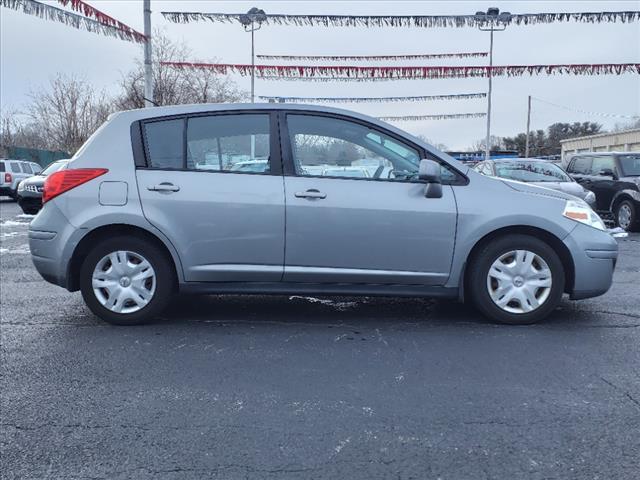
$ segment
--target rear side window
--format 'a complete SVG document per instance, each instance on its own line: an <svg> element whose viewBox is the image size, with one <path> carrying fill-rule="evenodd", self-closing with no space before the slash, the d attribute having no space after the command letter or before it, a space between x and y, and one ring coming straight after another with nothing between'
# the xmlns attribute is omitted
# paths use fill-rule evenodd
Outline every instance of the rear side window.
<svg viewBox="0 0 640 480"><path fill-rule="evenodd" d="M615 169L615 165L614 158L610 156L605 156L601 157L594 157L593 162L591 168L591 175L598 175L604 170L609 170L613 172Z"/></svg>
<svg viewBox="0 0 640 480"><path fill-rule="evenodd" d="M268 173L270 169L270 119L269 114L224 114L189 118L187 129L187 168L197 170L224 171L240 173Z"/></svg>
<svg viewBox="0 0 640 480"><path fill-rule="evenodd" d="M13 173L21 173L20 164L17 162L10 162L10 168Z"/></svg>
<svg viewBox="0 0 640 480"><path fill-rule="evenodd" d="M153 168L168 169L180 169L184 168L183 157L184 119L176 119L172 120L168 120L149 122L144 124L144 133L148 166Z"/></svg>
<svg viewBox="0 0 640 480"><path fill-rule="evenodd" d="M581 157L573 159L568 169L570 173L581 174L589 174L591 169L592 159L588 157Z"/></svg>

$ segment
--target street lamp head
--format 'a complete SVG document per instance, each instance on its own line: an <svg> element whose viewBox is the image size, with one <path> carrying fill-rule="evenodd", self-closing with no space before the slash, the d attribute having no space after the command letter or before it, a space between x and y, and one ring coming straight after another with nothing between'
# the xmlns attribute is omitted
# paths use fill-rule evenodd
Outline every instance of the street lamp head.
<svg viewBox="0 0 640 480"><path fill-rule="evenodd" d="M255 23L259 25L267 20L267 16L264 10L253 7L245 14L240 15L238 19L241 24L246 27L250 26Z"/></svg>

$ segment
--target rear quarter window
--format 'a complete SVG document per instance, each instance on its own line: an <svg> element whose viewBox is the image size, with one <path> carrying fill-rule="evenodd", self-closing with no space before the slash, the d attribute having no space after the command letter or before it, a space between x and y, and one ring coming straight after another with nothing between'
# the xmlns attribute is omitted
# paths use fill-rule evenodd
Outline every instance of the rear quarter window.
<svg viewBox="0 0 640 480"><path fill-rule="evenodd" d="M184 119L174 119L172 120L167 120L147 122L143 125L147 163L149 167L163 169L184 169Z"/></svg>

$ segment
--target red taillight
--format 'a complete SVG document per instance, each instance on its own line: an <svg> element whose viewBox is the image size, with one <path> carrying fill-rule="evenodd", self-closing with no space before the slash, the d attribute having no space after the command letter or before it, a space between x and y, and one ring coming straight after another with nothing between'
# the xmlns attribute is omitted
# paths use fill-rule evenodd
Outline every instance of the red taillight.
<svg viewBox="0 0 640 480"><path fill-rule="evenodd" d="M9 173L5 173L4 178L5 183L11 183L12 181L12 175Z"/></svg>
<svg viewBox="0 0 640 480"><path fill-rule="evenodd" d="M88 169L69 169L56 172L46 177L43 193L42 202L44 203L56 197L61 194L89 181L108 172L108 169Z"/></svg>

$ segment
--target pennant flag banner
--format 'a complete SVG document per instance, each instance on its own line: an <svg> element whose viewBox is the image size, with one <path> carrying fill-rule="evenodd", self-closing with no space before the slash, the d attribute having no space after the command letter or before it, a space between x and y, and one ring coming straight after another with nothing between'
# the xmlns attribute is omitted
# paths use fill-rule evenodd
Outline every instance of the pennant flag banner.
<svg viewBox="0 0 640 480"><path fill-rule="evenodd" d="M65 6L70 5L72 10L82 13L85 17L91 17L103 24L112 26L129 33L134 41L141 43L146 42L146 36L125 24L119 21L81 0L58 0L59 3Z"/></svg>
<svg viewBox="0 0 640 480"><path fill-rule="evenodd" d="M387 15L311 15L289 14L266 14L266 18L262 23L278 25L340 27L418 27L422 28L445 27L473 27L486 24L486 16L466 15L405 15L401 16ZM502 16L491 23L523 25L531 25L564 22L599 23L630 22L637 21L640 17L640 11L613 11L609 12L572 12L515 14L507 16ZM186 23L203 21L220 22L240 22L240 17L247 14L235 13L170 12L162 12L163 16L168 20L175 23Z"/></svg>
<svg viewBox="0 0 640 480"><path fill-rule="evenodd" d="M78 29L83 29L88 31L118 38L124 40L137 42L141 43L146 41L146 36L136 33L135 35L130 28L124 29L120 27L111 25L46 4L33 0L0 0L0 6L5 7L48 20L59 22Z"/></svg>
<svg viewBox="0 0 640 480"><path fill-rule="evenodd" d="M487 116L485 112L479 112L477 113L444 114L428 115L417 115L395 116L388 116L376 117L380 120L387 121L412 121L435 120L458 119L479 118Z"/></svg>
<svg viewBox="0 0 640 480"><path fill-rule="evenodd" d="M177 62L163 62L161 64L180 69L193 69L212 70L221 74L237 73L244 76L251 75L254 68L256 77L271 76L301 79L312 78L317 76L328 77L330 81L337 77L359 80L384 78L391 79L428 79L484 77L493 76L554 75L558 74L581 75L594 75L634 73L640 75L640 63L608 64L575 64L541 65L471 66L379 66L308 66L258 65L254 67L249 64L220 64Z"/></svg>
<svg viewBox="0 0 640 480"><path fill-rule="evenodd" d="M484 98L488 94L484 93L451 94L418 96L403 96L381 97L300 97L278 96L259 96L260 99L270 101L289 103L371 103L394 102L411 102L422 101L445 100L471 99L478 98Z"/></svg>
<svg viewBox="0 0 640 480"><path fill-rule="evenodd" d="M347 56L329 55L257 55L257 58L266 60L305 61L374 61L387 60L391 61L398 60L433 59L446 58L469 58L486 57L489 52L465 52L461 53L445 53L423 54L384 55L351 55Z"/></svg>

